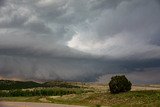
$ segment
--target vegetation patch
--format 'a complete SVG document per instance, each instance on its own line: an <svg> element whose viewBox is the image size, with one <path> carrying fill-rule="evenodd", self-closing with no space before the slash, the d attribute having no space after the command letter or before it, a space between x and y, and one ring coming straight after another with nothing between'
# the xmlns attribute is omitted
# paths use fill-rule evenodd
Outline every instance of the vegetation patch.
<svg viewBox="0 0 160 107"><path fill-rule="evenodd" d="M6 80L0 80L0 90L8 90L21 89L36 88L40 87L43 88L55 87L66 88L80 88L80 87L74 84L68 83L70 82L60 81L52 81L41 83L39 83L31 81L20 81Z"/></svg>
<svg viewBox="0 0 160 107"><path fill-rule="evenodd" d="M131 86L132 86L131 82L123 75L121 76L116 76L112 77L110 82L109 83L110 92L114 94L122 92L126 92L131 90Z"/></svg>
<svg viewBox="0 0 160 107"><path fill-rule="evenodd" d="M25 90L19 90L21 89L17 90L13 90L5 91L7 90L0 91L0 97L14 97L27 96L25 97L30 96L60 96L70 94L80 94L86 91L82 90L83 89L75 89L71 88L73 89L63 88L43 88L45 89L41 89Z"/></svg>

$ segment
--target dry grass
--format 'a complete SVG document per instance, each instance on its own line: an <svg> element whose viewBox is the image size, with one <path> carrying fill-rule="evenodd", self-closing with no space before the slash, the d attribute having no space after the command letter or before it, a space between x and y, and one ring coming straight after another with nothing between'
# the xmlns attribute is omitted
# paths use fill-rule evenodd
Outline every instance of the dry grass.
<svg viewBox="0 0 160 107"><path fill-rule="evenodd" d="M136 91L147 90L160 90L160 89L159 85L145 85L147 86L143 85L138 85L140 86L136 85L133 85L132 87L132 91Z"/></svg>

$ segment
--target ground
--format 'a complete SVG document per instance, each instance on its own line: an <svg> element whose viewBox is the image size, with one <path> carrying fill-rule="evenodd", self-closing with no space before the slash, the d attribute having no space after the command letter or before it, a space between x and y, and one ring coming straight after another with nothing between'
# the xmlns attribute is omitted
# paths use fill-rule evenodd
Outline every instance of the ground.
<svg viewBox="0 0 160 107"><path fill-rule="evenodd" d="M108 86L106 84L90 83L81 83L83 84L79 84L82 89L87 90L89 91L85 93L73 94L66 95L60 96L44 96L26 97L2 97L1 96L0 101L5 102L3 101L29 102L48 103L62 104L73 105L77 105L95 107L105 106L122 107L159 107L160 105L160 85L134 85L132 86L132 90L129 92L117 94L110 94Z"/></svg>
<svg viewBox="0 0 160 107"><path fill-rule="evenodd" d="M69 105L59 104L54 104L42 103L38 103L24 102L0 102L0 107L83 107L81 106L70 105L68 106Z"/></svg>

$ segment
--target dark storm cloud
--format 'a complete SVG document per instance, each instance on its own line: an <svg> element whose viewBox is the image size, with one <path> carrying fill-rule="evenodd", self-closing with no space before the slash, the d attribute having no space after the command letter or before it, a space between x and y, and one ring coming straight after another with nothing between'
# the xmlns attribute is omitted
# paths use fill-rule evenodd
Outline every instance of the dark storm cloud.
<svg viewBox="0 0 160 107"><path fill-rule="evenodd" d="M4 5L5 4L5 0L0 0L0 7Z"/></svg>
<svg viewBox="0 0 160 107"><path fill-rule="evenodd" d="M0 78L18 78L25 79L48 80L61 79L66 80L89 81L94 81L99 77L106 75L122 74L124 73L130 76L131 79L136 78L136 75L144 75L145 80L150 74L155 75L157 74L160 67L160 35L160 12L159 14L160 9L159 0L86 0L21 0L0 0L0 74ZM146 81L148 82L159 81L157 79ZM138 76L136 80L142 82L139 78Z"/></svg>
<svg viewBox="0 0 160 107"><path fill-rule="evenodd" d="M102 0L100 1L94 0L89 3L92 3L91 9L96 9L94 10L100 9L101 10L106 9L110 9L114 8L115 9L121 2L126 1L131 1L129 0Z"/></svg>
<svg viewBox="0 0 160 107"><path fill-rule="evenodd" d="M1 72L1 76L9 78L13 77L21 79L43 80L54 80L52 79L79 81L94 81L100 76L102 76L108 74L112 75L121 74L134 74L138 72L139 73L143 76L142 74L147 70L145 69L150 69L149 72L153 70L149 68L154 68L154 69L159 67L160 60L133 61L113 60L104 60L96 59L76 58L61 58L63 57L57 58L49 57L45 57L39 56L41 57L34 56L36 57L24 56L26 57L20 56L12 56L14 57L8 56L3 56L5 55L1 56ZM143 79L147 79L145 74ZM158 73L158 69L156 72Z"/></svg>

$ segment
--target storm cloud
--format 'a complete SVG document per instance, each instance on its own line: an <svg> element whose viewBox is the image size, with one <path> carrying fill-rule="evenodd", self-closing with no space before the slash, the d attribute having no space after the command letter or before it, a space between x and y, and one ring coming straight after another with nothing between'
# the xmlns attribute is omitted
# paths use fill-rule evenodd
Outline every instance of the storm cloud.
<svg viewBox="0 0 160 107"><path fill-rule="evenodd" d="M85 0L0 0L0 78L5 78L12 79L14 78L28 80L55 80L60 79L60 80L83 81L95 81L105 77L107 79L107 75L125 74L135 82L144 83L158 83L160 80L158 76L157 76L148 80L148 76L153 76L159 74L160 66L160 4L159 0Z"/></svg>

